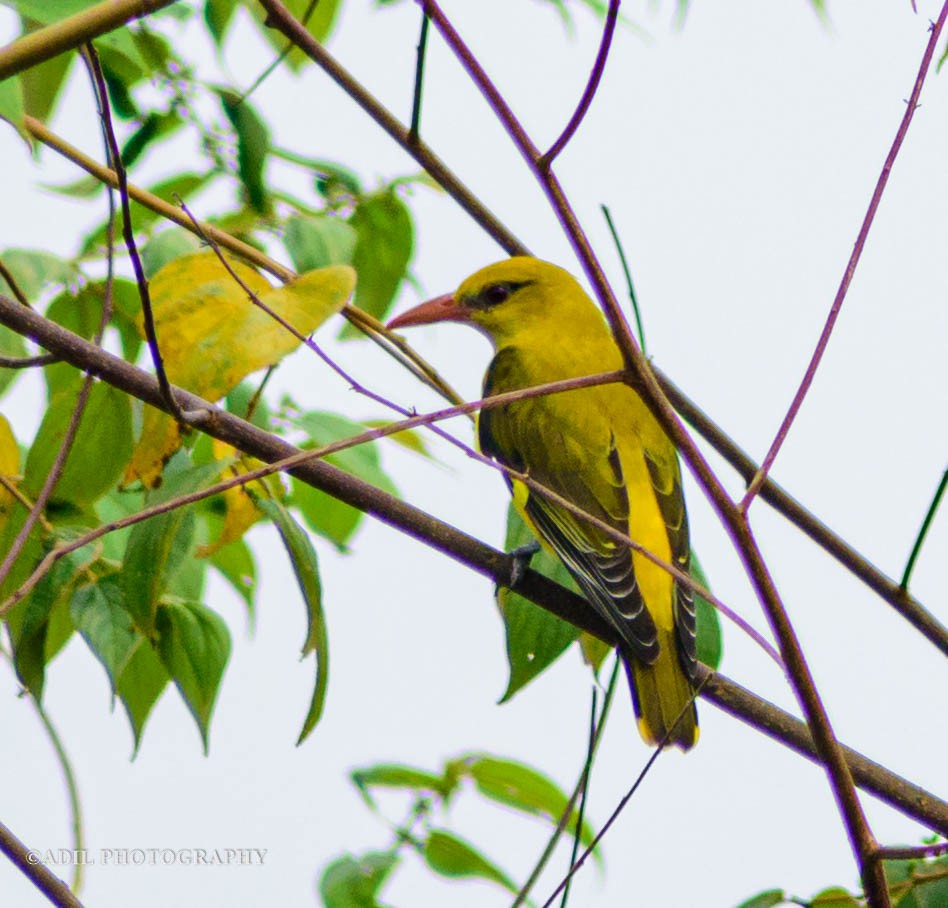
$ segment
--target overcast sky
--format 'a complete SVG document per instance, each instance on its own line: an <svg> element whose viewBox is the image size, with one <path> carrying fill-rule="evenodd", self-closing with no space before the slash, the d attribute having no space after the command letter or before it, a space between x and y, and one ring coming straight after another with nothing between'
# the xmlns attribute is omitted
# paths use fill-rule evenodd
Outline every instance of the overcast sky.
<svg viewBox="0 0 948 908"><path fill-rule="evenodd" d="M169 690L154 711L135 762L124 714L110 711L107 678L79 638L50 668L45 700L73 758L83 796L88 848L266 848L263 867L91 867L83 897L88 906L248 905L312 906L318 871L338 853L388 847L389 833L346 781L351 767L398 760L433 769L465 751L482 749L537 765L569 789L583 764L590 684L574 652L507 705L495 705L506 685L503 634L488 581L384 526L367 522L344 558L317 539L333 657L324 720L304 747L293 747L311 694L312 665L297 660L306 624L291 572L272 529L252 531L261 572L257 634L249 637L241 604L216 581L206 599L230 624L234 649L213 720L209 758L179 697ZM622 8L650 37L620 28L596 104L556 169L617 288L622 278L598 205L609 203L630 257L654 361L755 457L762 457L804 372L904 108L938 4L832 2L824 25L804 0L695 4L682 30L672 28L672 4L629 3ZM779 482L889 575L898 578L946 461L948 294L948 76L932 73L818 377L773 471ZM859 885L846 837L823 772L704 703L700 744L692 753L664 755L605 841L605 875L588 865L575 880L572 905L732 906L761 889L781 886L804 898L831 884ZM946 660L889 608L759 501L752 521L841 739L945 798ZM557 136L581 92L598 43L599 22L579 8L573 37L547 5L528 0L455 1L444 7L541 147ZM433 147L537 255L578 270L554 218L502 131L441 42L431 37L422 132ZM371 184L418 168L313 67L296 80L275 75L255 96L281 144L347 163ZM36 849L69 847L68 810L54 755L11 672L0 672L1 820ZM0 244L74 253L80 235L103 217L103 209L42 192L36 182L69 182L78 172L45 152L36 166L10 129L0 132L4 208ZM499 476L444 445L432 444L442 467L387 446L384 459L406 499L492 544L502 545L507 493ZM403 119L409 115L418 12L410 2L379 10L360 0L348 0L329 49ZM441 293L504 253L445 196L420 187L410 201L417 225L415 272L426 294ZM547 838L546 826L479 803L465 791L447 822L522 881ZM694 542L715 593L761 630L767 626L729 542L689 476L686 485ZM624 688L618 696L591 786L588 817L600 825L647 760ZM454 325L415 330L410 339L466 396L476 397L490 351L481 337ZM438 880L409 859L383 893L396 906L502 906L510 898L495 886ZM307 404L364 418L384 415L302 353L281 369L274 385ZM787 708L796 708L789 687L771 661L727 624L723 672ZM345 366L408 406L433 407L435 398L365 345L332 343L326 343ZM948 622L948 520L940 516L913 577L913 592ZM70 141L101 157L88 86L76 79L52 126ZM251 29L240 27L228 47L227 61L238 85L247 86L269 58ZM919 843L924 830L867 796L864 802L876 834L884 843ZM25 442L40 418L37 376L0 404ZM0 861L0 904L28 907L45 903L8 863ZM161 152L134 174L142 184L183 165ZM563 855L535 892L541 903L558 881ZM381 800L384 814L400 821L407 805L395 797ZM741 482L723 465L720 473L736 495ZM11 16L2 15L0 41L13 35ZM398 309L420 298L406 285Z"/></svg>

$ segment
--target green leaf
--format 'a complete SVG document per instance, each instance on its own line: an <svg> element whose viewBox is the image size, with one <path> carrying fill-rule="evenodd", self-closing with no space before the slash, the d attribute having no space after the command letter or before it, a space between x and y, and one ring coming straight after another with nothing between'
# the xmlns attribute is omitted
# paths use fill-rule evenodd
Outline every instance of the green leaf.
<svg viewBox="0 0 948 908"><path fill-rule="evenodd" d="M142 264L147 277L151 278L167 264L176 259L195 252L201 248L201 242L194 234L182 228L171 228L159 232L148 241L142 251Z"/></svg>
<svg viewBox="0 0 948 908"><path fill-rule="evenodd" d="M80 556L74 553L60 559L40 580L32 592L9 613L7 620L13 651L14 668L21 683L39 702L42 697L45 675L45 669L51 650L48 646L47 637L54 610L62 603L67 601L75 584L81 565ZM21 557L28 561L27 567L31 571L38 558L29 557L40 552L27 550Z"/></svg>
<svg viewBox="0 0 948 908"><path fill-rule="evenodd" d="M125 393L104 383L96 382L91 387L86 406L63 470L53 492L51 504L71 503L81 508L93 502L115 486L131 454L132 425L130 401ZM23 488L27 495L34 498L43 485L60 450L70 420L75 410L79 389L77 383L53 395L30 450L25 466Z"/></svg>
<svg viewBox="0 0 948 908"><path fill-rule="evenodd" d="M200 603L167 601L161 604L157 611L156 624L159 657L181 694L199 727L205 752L208 750L208 729L213 708L230 652L230 635L224 622L217 614Z"/></svg>
<svg viewBox="0 0 948 908"><path fill-rule="evenodd" d="M357 239L352 262L358 276L355 299L355 305L381 320L385 317L404 278L413 253L413 225L411 215L406 205L394 191L387 189L360 200L349 222L356 229ZM354 328L348 325L342 329L341 337L349 338L363 336Z"/></svg>
<svg viewBox="0 0 948 908"><path fill-rule="evenodd" d="M155 619L159 602L171 576L189 556L194 524L193 506L180 507L137 524L132 528L125 551L122 576L126 607L139 631L150 637L155 629ZM205 487L216 481L225 465L215 462L175 473L166 471L166 481L159 489L147 495L145 501L146 506L152 506Z"/></svg>
<svg viewBox="0 0 948 908"><path fill-rule="evenodd" d="M133 652L119 678L116 687L116 693L123 705L132 728L134 743L133 755L137 753L146 722L151 712L170 680L169 674L158 657L153 647L143 639Z"/></svg>
<svg viewBox="0 0 948 908"><path fill-rule="evenodd" d="M786 896L783 890L775 889L765 891L761 892L740 904L737 908L773 908L784 903Z"/></svg>
<svg viewBox="0 0 948 908"><path fill-rule="evenodd" d="M430 792L438 795L443 800L447 800L456 787L457 776L447 773L442 776L404 764L378 764L361 769L353 770L350 775L350 779L357 788L369 807L375 808L375 802L371 795L370 789L375 787L403 789L419 792Z"/></svg>
<svg viewBox="0 0 948 908"><path fill-rule="evenodd" d="M568 805L568 797L553 781L538 771L524 764L483 754L474 754L457 761L457 770L470 776L481 794L497 802L525 813L543 817L556 827ZM581 831L581 842L587 846L591 844L595 834L591 826L584 821ZM575 807L570 816L570 829L574 830L579 818L578 811Z"/></svg>
<svg viewBox="0 0 948 908"><path fill-rule="evenodd" d="M248 420L248 411L252 401L256 398L253 411L249 418L250 423L268 432L275 432L278 427L274 425L272 413L265 399L257 394L257 386L248 381L242 381L226 395L226 407L228 411L244 420Z"/></svg>
<svg viewBox="0 0 948 908"><path fill-rule="evenodd" d="M316 652L316 680L310 706L297 742L299 746L315 727L322 715L328 682L329 663L328 640L322 604L322 593L316 553L307 535L280 503L270 499L258 498L257 505L276 526L290 558L307 610L308 631L302 650L303 657L312 652Z"/></svg>
<svg viewBox="0 0 948 908"><path fill-rule="evenodd" d="M264 169L270 149L269 131L264 121L249 102L230 90L222 89L217 92L222 104L223 111L235 130L237 137L237 154L238 174L250 204L257 212L267 211L267 192L264 180Z"/></svg>
<svg viewBox="0 0 948 908"><path fill-rule="evenodd" d="M937 859L915 860L895 860L883 862L884 869L893 906L900 908L944 908L948 903L948 854Z"/></svg>
<svg viewBox="0 0 948 908"><path fill-rule="evenodd" d="M106 669L114 695L117 689L119 680L136 650L144 641L144 637L133 629L130 617L125 607L123 589L118 578L113 576L104 578L94 585L83 586L74 593L70 606L73 623L93 653Z"/></svg>
<svg viewBox="0 0 948 908"><path fill-rule="evenodd" d="M507 687L499 702L505 702L554 662L579 635L578 629L512 591L502 587L497 590L496 597L505 625L507 654L510 671ZM530 567L571 590L577 590L574 581L558 558L542 549L531 558ZM535 541L535 537L511 502L508 511L505 549L511 551Z"/></svg>
<svg viewBox="0 0 948 908"><path fill-rule="evenodd" d="M723 646L719 615L715 607L703 597L696 594L694 598L696 614L697 656L699 661L714 669L718 668L721 662ZM691 574L701 585L710 591L710 585L695 552L691 551Z"/></svg>
<svg viewBox="0 0 948 908"><path fill-rule="evenodd" d="M27 349L23 337L5 326L0 326L0 355L10 357L22 357L27 355ZM0 395L26 370L0 368Z"/></svg>
<svg viewBox="0 0 948 908"><path fill-rule="evenodd" d="M69 53L63 53L39 64L34 65L20 74L22 83L25 108L27 113L45 123L51 122L55 108L70 69L77 55ZM24 21L24 33L35 30L35 24Z"/></svg>
<svg viewBox="0 0 948 908"><path fill-rule="evenodd" d="M340 0L319 0L306 23L307 30L317 42L322 43L326 41L333 27ZM261 24L261 34L276 50L282 53L287 45L287 40L277 30L265 26L265 18L262 8L255 0L243 0L244 4ZM293 47L285 59L291 70L297 72L310 60L299 48ZM285 5L296 19L302 20L312 0L286 0Z"/></svg>
<svg viewBox="0 0 948 908"><path fill-rule="evenodd" d="M41 290L51 286L63 286L77 279L78 273L75 267L59 257L47 252L21 249L7 249L0 253L0 257L11 273L27 300L32 304L36 304ZM12 290L0 275L0 292L8 296L13 296Z"/></svg>
<svg viewBox="0 0 948 908"><path fill-rule="evenodd" d="M454 834L442 829L431 829L424 846L423 856L429 867L437 873L450 878L478 878L497 883L515 895L519 889L508 876L470 844Z"/></svg>
<svg viewBox="0 0 948 908"><path fill-rule="evenodd" d="M408 429L385 436L384 438L428 459L434 459L434 456L428 446L423 433L416 429ZM390 424L390 420L380 419L363 421L363 425L368 429L380 428Z"/></svg>
<svg viewBox="0 0 948 908"><path fill-rule="evenodd" d="M122 162L126 168L131 168L134 163L150 145L159 140L170 137L183 126L184 122L175 111L163 113L150 112L139 127L128 139L121 150L121 156Z"/></svg>
<svg viewBox="0 0 948 908"><path fill-rule="evenodd" d="M24 128L24 117L25 109L23 85L18 75L0 80L0 117L9 122L22 134Z"/></svg>
<svg viewBox="0 0 948 908"><path fill-rule="evenodd" d="M319 891L325 908L381 908L376 895L400 859L396 852L368 852L358 857L347 854L331 862L322 873L319 883Z"/></svg>
<svg viewBox="0 0 948 908"><path fill-rule="evenodd" d="M221 48L236 9L236 0L206 0L204 7L204 21L217 47Z"/></svg>
<svg viewBox="0 0 948 908"><path fill-rule="evenodd" d="M363 518L365 513L293 478L291 500L300 510L308 527L334 543L343 551ZM381 466L378 448L376 442L369 442L354 447L341 450L326 457L326 461L392 494L397 494L396 488ZM311 441L304 448L321 447L363 433L365 427L336 414L320 411L312 411L290 418L294 426L306 432Z"/></svg>
<svg viewBox="0 0 948 908"><path fill-rule="evenodd" d="M841 887L831 887L817 894L809 903L810 908L861 908L863 903L846 890Z"/></svg>
<svg viewBox="0 0 948 908"><path fill-rule="evenodd" d="M338 217L327 215L314 216L306 215L295 215L288 219L284 230L283 241L297 272L302 272L335 264L352 264L357 237L355 229L347 222Z"/></svg>
<svg viewBox="0 0 948 908"><path fill-rule="evenodd" d="M216 550L210 557L210 562L221 574L244 601L247 607L251 630L255 625L254 599L256 591L256 566L252 551L242 538L229 543Z"/></svg>
<svg viewBox="0 0 948 908"><path fill-rule="evenodd" d="M216 175L209 172L203 174L187 173L179 174L159 182L149 187L148 191L171 204L178 205L178 199L186 201L207 185ZM159 221L160 214L130 199L131 219L136 233L147 230ZM108 237L108 221L104 221L83 239L82 253L86 255L105 245ZM178 235L185 234L193 238L189 239L190 251L198 249L201 244L198 238L181 228L164 231ZM115 237L120 239L123 229L123 217L120 210L115 219ZM151 277L154 272L149 268L154 262L148 262L143 250L143 265L146 271L146 276ZM180 251L174 257L184 253Z"/></svg>

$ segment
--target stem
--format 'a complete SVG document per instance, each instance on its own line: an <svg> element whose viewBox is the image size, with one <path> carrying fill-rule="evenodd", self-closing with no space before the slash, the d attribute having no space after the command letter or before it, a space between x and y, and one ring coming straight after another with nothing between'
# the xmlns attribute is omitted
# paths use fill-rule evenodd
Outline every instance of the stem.
<svg viewBox="0 0 948 908"><path fill-rule="evenodd" d="M740 504L741 511L746 511L758 492L780 449L811 385L828 343L867 240L868 235L892 169L917 108L920 94L948 13L948 1L943 6L938 18L930 27L931 34L923 55L917 76L903 116L877 182L853 249L817 344L803 378L772 444Z"/></svg>
<svg viewBox="0 0 948 908"><path fill-rule="evenodd" d="M948 468L943 474L940 482L922 524L905 567L900 586L903 591L907 590L912 572L928 532L948 484Z"/></svg>

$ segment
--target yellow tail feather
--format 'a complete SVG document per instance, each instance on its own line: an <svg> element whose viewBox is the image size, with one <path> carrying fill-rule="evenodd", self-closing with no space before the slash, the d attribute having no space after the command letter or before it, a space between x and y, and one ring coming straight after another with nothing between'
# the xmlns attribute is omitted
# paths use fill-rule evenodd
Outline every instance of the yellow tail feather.
<svg viewBox="0 0 948 908"><path fill-rule="evenodd" d="M679 661L674 632L659 630L660 655L654 665L647 665L631 654L623 654L641 735L648 744L657 745L665 738L669 728L678 720L667 742L688 751L698 740L697 712L693 701L689 707L694 690Z"/></svg>

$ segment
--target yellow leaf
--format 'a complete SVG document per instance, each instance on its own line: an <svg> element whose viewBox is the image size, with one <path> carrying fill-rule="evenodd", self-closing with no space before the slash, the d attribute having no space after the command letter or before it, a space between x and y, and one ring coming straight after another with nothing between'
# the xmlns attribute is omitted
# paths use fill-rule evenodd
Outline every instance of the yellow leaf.
<svg viewBox="0 0 948 908"><path fill-rule="evenodd" d="M253 499L248 493L246 484L227 489L222 495L225 506L225 515L220 534L214 541L198 548L196 552L197 557L210 557L225 545L242 537L250 527L263 516ZM274 474L262 480L257 480L255 485L265 485L266 489L263 493L278 499L283 499L287 493L278 476ZM262 461L247 456L238 458L228 472L230 476L242 475L263 465ZM234 447L215 439L212 448L215 460L225 460L238 457L239 453Z"/></svg>
<svg viewBox="0 0 948 908"><path fill-rule="evenodd" d="M0 474L13 484L19 479L20 459L20 452L14 435L6 418L0 413ZM0 485L0 527L6 521L15 497L4 487Z"/></svg>
<svg viewBox="0 0 948 908"><path fill-rule="evenodd" d="M355 287L355 272L349 266L334 266L307 272L285 286L274 288L256 270L228 256L227 261L247 290L231 276L213 251L204 251L176 259L162 268L151 280L150 287L157 339L169 381L215 403L249 374L275 364L299 346L300 340L280 320L302 336L308 336L324 321L343 307ZM126 473L126 483L139 478L147 487L159 484L162 467L181 444L180 427L167 415L146 407L142 435ZM262 306L250 298L248 289Z"/></svg>
<svg viewBox="0 0 948 908"><path fill-rule="evenodd" d="M598 638L583 631L578 638L584 661L589 665L597 672L606 658L612 650L612 647Z"/></svg>

